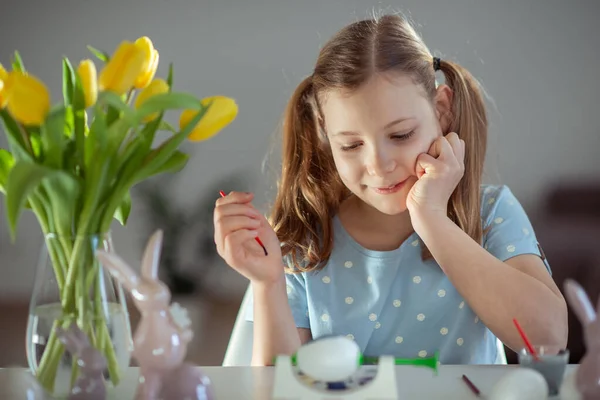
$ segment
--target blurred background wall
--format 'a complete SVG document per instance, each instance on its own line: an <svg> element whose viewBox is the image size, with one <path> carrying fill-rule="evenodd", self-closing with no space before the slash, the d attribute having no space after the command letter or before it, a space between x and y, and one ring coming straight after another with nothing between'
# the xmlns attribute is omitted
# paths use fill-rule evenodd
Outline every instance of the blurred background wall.
<svg viewBox="0 0 600 400"><path fill-rule="evenodd" d="M220 365L246 283L215 255L212 239L212 208L220 190L243 190L256 192L256 205L266 212L274 181L268 169L278 169L277 158L265 165L265 157L273 147L285 103L300 80L310 73L320 47L339 28L352 21L370 16L373 12L401 10L410 14L431 50L439 56L461 62L483 83L489 97L490 136L485 182L508 184L530 215L558 282L570 275L582 280L593 297L598 295L600 260L595 248L600 247L600 166L597 159L600 148L598 67L600 63L600 3L593 0L527 0L519 1L469 0L385 1L363 0L169 0L53 0L2 0L0 10L0 61L6 66L13 51L19 49L28 69L49 85L55 102L60 98L61 57L66 55L75 63L89 56L86 44L112 52L120 41L149 35L160 52L161 64L157 75L165 78L169 61L175 62L175 86L203 97L221 93L236 98L240 108L239 116L224 132L207 142L185 146L192 158L185 171L136 190L132 214L127 227L114 226L113 235L117 251L137 268L143 246L154 228L161 227L172 240L166 249L162 267L176 272L168 277L178 289L177 298L188 306L196 327L196 340L188 358L199 364ZM0 203L0 367L13 364L25 365L24 340L28 304L42 238L34 216L25 214L20 223L16 243L9 241L3 199ZM582 347L576 331L569 345ZM5 136L0 134L0 147L6 147Z"/></svg>

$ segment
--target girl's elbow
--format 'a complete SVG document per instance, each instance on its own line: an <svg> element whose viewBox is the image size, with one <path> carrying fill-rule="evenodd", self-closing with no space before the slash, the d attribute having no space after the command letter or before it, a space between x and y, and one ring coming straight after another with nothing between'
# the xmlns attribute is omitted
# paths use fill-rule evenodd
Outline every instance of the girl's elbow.
<svg viewBox="0 0 600 400"><path fill-rule="evenodd" d="M564 298L559 308L552 316L552 322L548 325L552 328L547 330L548 339L548 344L558 347L562 349L567 349L569 328L568 323L568 310L566 302L565 303Z"/></svg>

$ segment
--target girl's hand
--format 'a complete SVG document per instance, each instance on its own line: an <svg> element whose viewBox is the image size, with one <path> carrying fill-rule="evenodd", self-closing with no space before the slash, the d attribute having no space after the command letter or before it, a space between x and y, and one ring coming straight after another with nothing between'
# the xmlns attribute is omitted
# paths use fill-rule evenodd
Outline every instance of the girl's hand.
<svg viewBox="0 0 600 400"><path fill-rule="evenodd" d="M418 180L410 190L407 200L407 207L413 219L428 215L447 216L447 205L451 195L464 175L465 142L452 132L445 136L441 136L433 142L428 152L422 154L417 158L416 171Z"/></svg>
<svg viewBox="0 0 600 400"><path fill-rule="evenodd" d="M252 205L253 193L232 192L228 195L217 200L214 212L215 240L218 253L225 260L227 264L254 283L270 283L278 281L284 273L283 264L279 241L274 231L264 216L259 213ZM268 256L265 256L263 249L254 239L258 236L268 251Z"/></svg>

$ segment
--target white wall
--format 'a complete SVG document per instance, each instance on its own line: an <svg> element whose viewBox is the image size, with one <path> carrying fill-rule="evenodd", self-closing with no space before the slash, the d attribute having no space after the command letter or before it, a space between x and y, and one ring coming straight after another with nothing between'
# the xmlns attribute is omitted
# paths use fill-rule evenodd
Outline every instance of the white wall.
<svg viewBox="0 0 600 400"><path fill-rule="evenodd" d="M88 0L2 0L0 32L0 62L6 64L14 49L20 50L29 70L48 83L55 99L60 95L60 56L67 55L75 62L87 55L86 44L112 51L119 41L149 35L159 50L162 62L158 75L165 75L169 60L175 62L175 80L177 87L200 95L225 94L236 98L240 106L240 116L227 130L213 140L188 148L194 153L189 166L179 177L173 199L184 207L192 203L223 174L245 168L253 177L253 189L258 192L258 204L266 200L267 181L261 177L261 163L276 129L287 98L300 79L310 73L319 48L330 35L350 21L367 16L373 10L409 10L429 46L438 55L458 60L483 82L496 107L490 108L491 132L488 165L488 181L507 183L532 213L544 189L562 180L600 180L600 169L594 160L600 149L600 129L597 124L600 88L597 72L600 61L599 2L591 0L560 1L556 0L505 1L483 0L411 0L397 1L353 0L221 0L217 1L161 0L92 1ZM41 238L34 219L29 215L22 220L16 245L9 244L3 205L0 220L0 297L29 296ZM115 228L116 249L134 264L147 234L142 228L144 216L134 211L128 228ZM245 283L233 275L226 275L226 280L237 290Z"/></svg>

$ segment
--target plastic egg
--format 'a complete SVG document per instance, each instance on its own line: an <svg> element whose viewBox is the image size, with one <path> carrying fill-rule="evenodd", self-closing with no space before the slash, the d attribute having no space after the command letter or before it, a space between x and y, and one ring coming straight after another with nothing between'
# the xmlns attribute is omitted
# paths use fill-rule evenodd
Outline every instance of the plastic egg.
<svg viewBox="0 0 600 400"><path fill-rule="evenodd" d="M547 383L542 374L535 370L528 368L517 368L503 376L493 387L489 395L489 400L544 400L548 399L549 393L549 389Z"/></svg>
<svg viewBox="0 0 600 400"><path fill-rule="evenodd" d="M298 368L305 374L317 380L328 382L334 382L344 380L356 372L360 365L360 348L354 341L344 336L331 336L311 341L300 347L296 355L296 360Z"/></svg>

